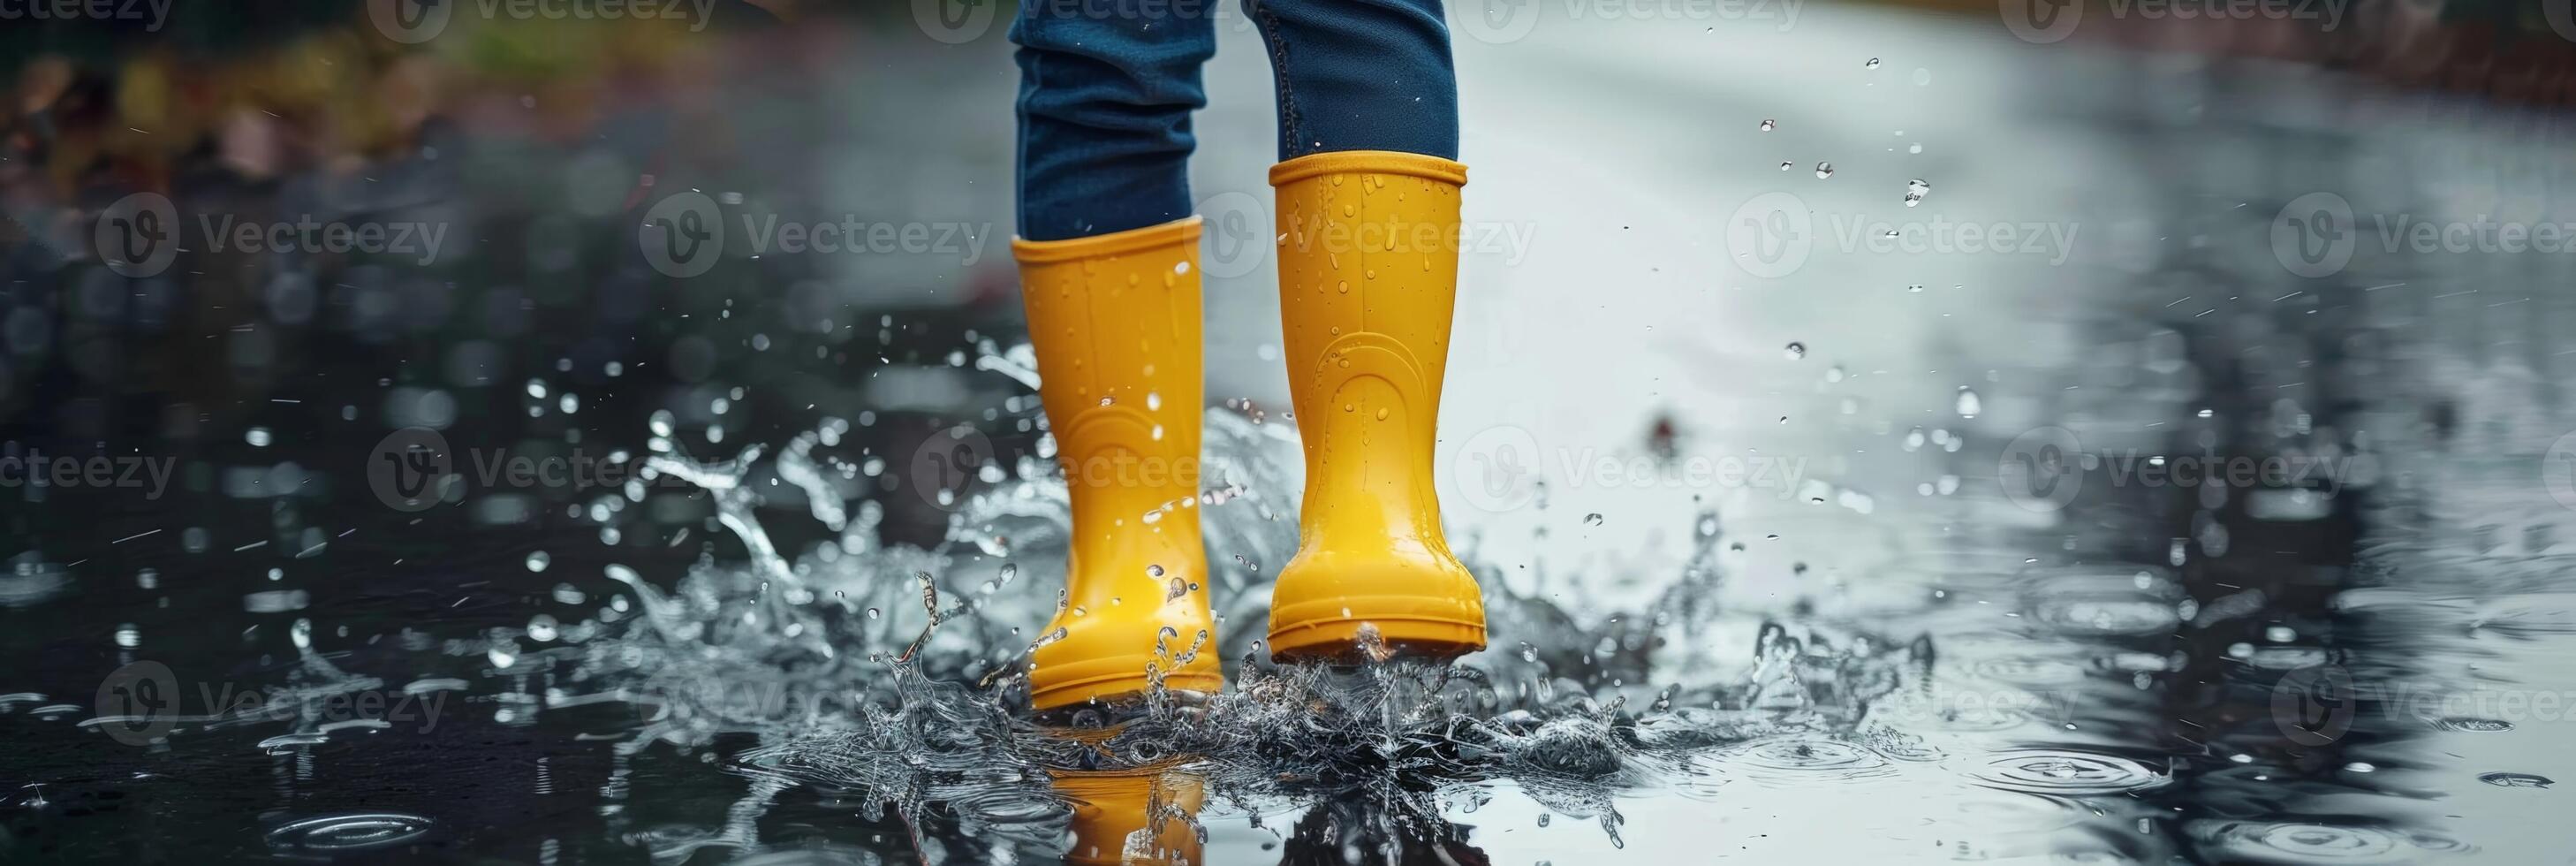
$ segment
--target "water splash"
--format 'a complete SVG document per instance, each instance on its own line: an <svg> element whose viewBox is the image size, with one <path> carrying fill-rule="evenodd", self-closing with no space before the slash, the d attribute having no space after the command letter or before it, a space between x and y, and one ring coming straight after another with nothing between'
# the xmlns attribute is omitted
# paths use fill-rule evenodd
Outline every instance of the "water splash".
<svg viewBox="0 0 2576 866"><path fill-rule="evenodd" d="M1160 636L1157 676L1209 651L1229 660L1227 689L1186 701L1156 684L1140 701L1036 719L1025 713L1024 659L1063 631L1028 638L1020 628L1046 620L1060 584L1070 502L1051 461L1025 456L957 503L943 542L928 549L884 542L878 502L844 498L831 448L836 420L770 451L757 443L714 462L688 456L668 415L656 415L640 478L696 486L743 550L739 561L702 558L679 575L653 576L613 563L603 574L624 588L590 616L524 615L475 637L418 643L446 657L484 662L479 682L439 676L413 682L404 692L470 691L506 725L557 715L612 743L616 766L601 793L622 802L631 758L657 746L722 760L750 784L726 816L706 826L611 827L669 861L710 846L762 852L756 822L782 790L811 785L903 821L926 860L936 824L974 838L1057 845L1069 811L1048 774L1186 763L1207 780L1208 813L1259 816L1283 807L1360 798L1384 805L1363 835L1395 846L1448 839L1442 803L1484 798L1483 786L1509 780L1556 814L1591 818L1618 840L1617 792L1704 775L1732 760L1711 751L1755 740L1739 759L1792 766L1779 743L1812 742L1802 754L1876 755L1860 732L1870 704L1931 663L1930 646L1818 625L1735 624L1756 634L1752 651L1712 652L1723 538L1715 512L1699 515L1693 557L1643 616L1610 616L1587 623L1533 594L1522 594L1460 545L1483 584L1495 645L1525 650L1481 653L1453 665L1421 665L1380 653L1356 669L1269 664L1252 628ZM1214 568L1204 586L1175 583L1173 593L1207 590L1221 621L1258 622L1266 603L1264 566L1293 554L1302 468L1294 431L1246 411L1210 410L1199 512ZM312 651L301 622L288 704L307 705L379 682L341 672ZM834 535L791 555L776 542L759 513L769 489L802 498L800 511ZM304 749L330 738L319 714L308 712L263 748ZM1653 689L1651 706L1630 708L1628 691L1691 670L1694 678ZM337 825L315 825L289 840L299 846L344 835ZM1026 365L990 351L979 367L1009 373ZM566 583L544 600L587 604L591 597ZM189 720L210 725L256 721L231 717ZM716 744L747 734L749 748ZM783 484L752 483L765 470ZM1658 659L1654 647L1687 648Z"/></svg>

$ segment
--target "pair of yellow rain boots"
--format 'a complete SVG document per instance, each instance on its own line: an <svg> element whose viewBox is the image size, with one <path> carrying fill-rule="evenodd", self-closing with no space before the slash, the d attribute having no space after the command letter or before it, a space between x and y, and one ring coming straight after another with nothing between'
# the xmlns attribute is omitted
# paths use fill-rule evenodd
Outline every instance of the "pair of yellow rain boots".
<svg viewBox="0 0 2576 866"><path fill-rule="evenodd" d="M1278 660L1352 660L1376 646L1425 658L1450 658L1484 647L1484 612L1474 578L1449 550L1441 528L1432 475L1435 428L1454 305L1462 164L1439 158L1398 152L1352 151L1311 155L1274 165L1283 340L1306 464L1300 550L1276 577L1267 645ZM1032 653L1031 702L1039 711L1139 694L1158 677L1169 689L1214 692L1221 684L1197 506L1202 378L1198 217L1157 226L1063 241L1014 241L1047 413L1072 494L1072 533L1067 605L1042 633L1066 632Z"/></svg>

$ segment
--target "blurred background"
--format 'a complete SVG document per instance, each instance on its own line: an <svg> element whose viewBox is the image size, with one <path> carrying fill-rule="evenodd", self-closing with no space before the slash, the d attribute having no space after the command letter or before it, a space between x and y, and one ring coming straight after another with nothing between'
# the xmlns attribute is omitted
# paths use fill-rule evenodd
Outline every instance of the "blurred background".
<svg viewBox="0 0 2576 866"><path fill-rule="evenodd" d="M2570 581L2576 300L2566 103L2576 97L2576 20L2565 3L2374 0L1460 0L1449 9L1472 181L1439 472L1448 524L1483 580L1528 613L1498 627L1482 717L1603 718L1632 746L1694 696L1717 712L1769 710L1771 625L1860 657L1909 645L1905 684L1783 733L1728 735L1649 773L1634 756L1575 799L1521 777L1441 810L1487 862L1958 861L2576 863L2557 780L2576 772L2576 581ZM814 733L698 717L685 734L580 715L587 695L652 691L612 677L742 649L740 635L637 663L619 625L693 606L711 628L773 591L896 650L923 624L912 574L981 612L933 645L970 684L1027 641L1062 566L1010 241L1015 87L1007 2L149 2L0 4L0 344L0 731L25 746L0 761L0 858L15 862L329 860L472 862L1048 862L1059 848L876 802L869 784L742 771L747 755ZM1294 489L1263 468L1292 451L1263 171L1276 159L1269 68L1242 8L1222 5L1192 175L1206 236L1209 406L1243 471L1210 485L1232 661L1261 622L1263 582L1293 541ZM1375 818L1297 825L1327 794L1211 810L1204 862L1443 862L1371 842ZM424 728L340 725L326 697L445 700ZM152 736L110 736L132 701L138 662L181 692ZM290 712L227 712L210 684L288 700ZM1817 712L1834 690L1810 671L1793 712ZM447 465L409 465L430 436Z"/></svg>

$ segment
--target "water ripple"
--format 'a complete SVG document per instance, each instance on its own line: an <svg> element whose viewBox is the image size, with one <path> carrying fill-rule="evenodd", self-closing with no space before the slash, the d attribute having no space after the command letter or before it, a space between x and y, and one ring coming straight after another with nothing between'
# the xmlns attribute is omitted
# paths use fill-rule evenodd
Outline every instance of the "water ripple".
<svg viewBox="0 0 2576 866"><path fill-rule="evenodd" d="M2459 840L2428 833L2405 833L2373 828L2298 822L2203 820L2188 824L2185 831L2203 856L2218 861L2288 864L2323 863L2419 863L2431 855L2463 854L2476 849Z"/></svg>
<svg viewBox="0 0 2576 866"><path fill-rule="evenodd" d="M1835 781L1886 777L1896 771L1887 757L1866 745L1821 737L1793 735L1750 741L1707 754L1694 764L1723 774L1772 783L1809 785Z"/></svg>
<svg viewBox="0 0 2576 866"><path fill-rule="evenodd" d="M1966 771L1970 777L1987 786L2027 793L2067 795L2109 794L2146 789L2166 784L2171 777L2155 772L2140 763L2125 758L2070 749L2038 748L1999 752L1988 755L1984 763Z"/></svg>
<svg viewBox="0 0 2576 866"><path fill-rule="evenodd" d="M2079 681L2086 677L2089 666L2082 658L2059 653L2018 655L1981 659L1970 667L1977 676L2022 685L2049 685Z"/></svg>
<svg viewBox="0 0 2576 866"><path fill-rule="evenodd" d="M372 812L322 816L295 820L269 830L265 838L271 848L283 852L340 852L376 849L408 842L424 836L434 823L429 818L401 813Z"/></svg>
<svg viewBox="0 0 2576 866"><path fill-rule="evenodd" d="M2437 729L2457 732L2490 733L2513 731L2515 726L2512 722L2504 720L2472 717L2447 717L2430 722Z"/></svg>
<svg viewBox="0 0 2576 866"><path fill-rule="evenodd" d="M2480 781L2493 785L2505 787L2520 787L2545 788L2555 783L2553 779L2536 774L2513 772L2490 772L2479 776Z"/></svg>

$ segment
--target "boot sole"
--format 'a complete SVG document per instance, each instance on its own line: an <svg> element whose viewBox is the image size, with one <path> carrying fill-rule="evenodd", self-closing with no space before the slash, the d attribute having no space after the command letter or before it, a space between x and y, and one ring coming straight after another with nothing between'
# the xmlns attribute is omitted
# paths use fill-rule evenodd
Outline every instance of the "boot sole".
<svg viewBox="0 0 2576 866"><path fill-rule="evenodd" d="M1152 653L1095 658L1036 669L1030 676L1031 703L1033 710L1050 710L1094 700L1108 701L1143 694L1151 685L1145 674L1146 666L1160 660ZM1164 676L1164 684L1169 690L1214 693L1222 689L1223 678L1217 666L1204 660Z"/></svg>
<svg viewBox="0 0 2576 866"><path fill-rule="evenodd" d="M1420 596L1368 596L1320 600L1274 607L1268 641L1274 661L1355 662L1368 660L1358 639L1363 625L1374 626L1385 647L1400 657L1428 660L1448 660L1484 649L1486 642L1482 618L1469 619L1454 615L1462 606L1453 598Z"/></svg>

